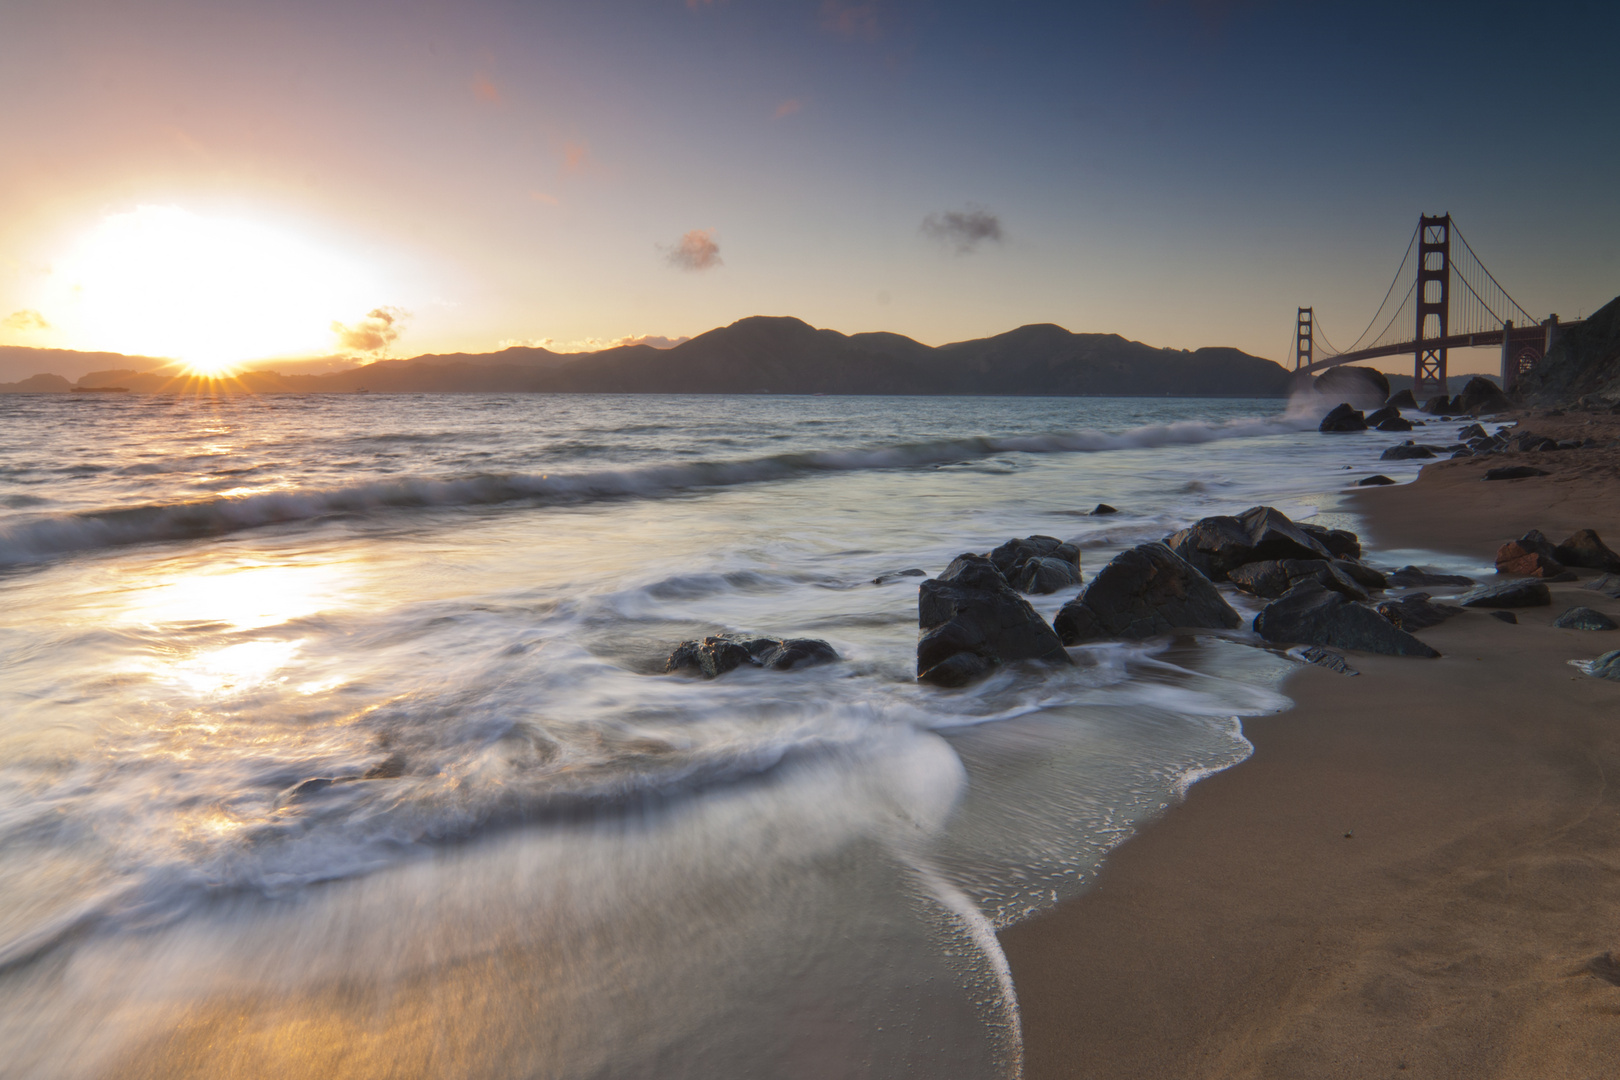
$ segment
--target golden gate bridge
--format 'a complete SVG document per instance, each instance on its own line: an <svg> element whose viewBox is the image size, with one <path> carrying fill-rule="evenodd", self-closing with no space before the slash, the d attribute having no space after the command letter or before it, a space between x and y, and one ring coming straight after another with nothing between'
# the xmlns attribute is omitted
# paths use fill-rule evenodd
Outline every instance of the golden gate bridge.
<svg viewBox="0 0 1620 1080"><path fill-rule="evenodd" d="M1502 389L1511 391L1523 373L1533 369L1551 348L1560 327L1556 313L1538 319L1517 303L1482 263L1448 214L1440 216L1421 216L1401 264L1379 308L1360 336L1345 349L1336 348L1324 335L1311 307L1299 307L1293 356L1295 373L1306 375L1356 361L1412 353L1415 396L1446 393L1448 349L1500 345Z"/></svg>

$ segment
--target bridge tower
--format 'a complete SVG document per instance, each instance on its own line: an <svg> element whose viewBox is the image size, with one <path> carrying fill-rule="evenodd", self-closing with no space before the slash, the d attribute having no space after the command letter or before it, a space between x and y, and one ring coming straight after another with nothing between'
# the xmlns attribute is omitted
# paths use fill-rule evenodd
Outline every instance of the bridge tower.
<svg viewBox="0 0 1620 1080"><path fill-rule="evenodd" d="M1448 214L1434 218L1426 215L1420 217L1419 256L1417 281L1414 380L1413 394L1421 404L1426 397L1447 393L1447 348L1436 343L1447 336L1449 328L1450 235L1451 220Z"/></svg>
<svg viewBox="0 0 1620 1080"><path fill-rule="evenodd" d="M1313 309L1309 307L1298 308L1297 342L1296 349L1296 371L1309 367L1313 361Z"/></svg>

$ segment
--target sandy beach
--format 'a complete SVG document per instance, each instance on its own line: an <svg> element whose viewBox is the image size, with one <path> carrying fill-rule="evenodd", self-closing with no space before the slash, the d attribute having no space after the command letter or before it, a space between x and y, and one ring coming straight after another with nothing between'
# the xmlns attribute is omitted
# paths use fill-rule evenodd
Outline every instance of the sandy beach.
<svg viewBox="0 0 1620 1080"><path fill-rule="evenodd" d="M1185 802L1112 855L1093 891L1002 933L1022 1009L1027 1077L1593 1077L1620 1072L1620 987L1594 971L1594 960L1620 947L1620 813L1609 787L1620 774L1620 685L1584 675L1568 664L1620 646L1620 633L1561 630L1549 624L1566 609L1583 604L1620 618L1620 603L1580 587L1596 573L1580 570L1581 582L1552 585L1552 606L1520 610L1514 626L1473 609L1419 635L1444 655L1436 661L1352 654L1359 678L1303 667L1284 687L1297 706L1284 714L1244 721L1255 751L1248 762L1196 785ZM1387 566L1379 551L1415 547L1467 555L1489 566L1499 544L1538 527L1556 542L1583 527L1620 542L1620 452L1612 447L1435 462L1411 485L1357 491L1347 498L1370 563ZM1612 441L1620 431L1610 416L1524 416L1520 431ZM1482 484L1486 468L1524 463L1550 471L1546 477Z"/></svg>

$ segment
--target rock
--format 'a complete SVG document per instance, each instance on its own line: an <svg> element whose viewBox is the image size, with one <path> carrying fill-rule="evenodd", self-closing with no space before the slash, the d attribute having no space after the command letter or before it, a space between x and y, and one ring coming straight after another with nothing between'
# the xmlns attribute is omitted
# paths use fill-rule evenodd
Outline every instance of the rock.
<svg viewBox="0 0 1620 1080"><path fill-rule="evenodd" d="M1517 617L1513 612L1505 610L1493 610L1488 613L1491 617L1506 623L1516 625L1518 622Z"/></svg>
<svg viewBox="0 0 1620 1080"><path fill-rule="evenodd" d="M1413 424L1405 419L1397 416L1382 421L1375 425L1376 430L1383 432L1409 432L1413 430Z"/></svg>
<svg viewBox="0 0 1620 1080"><path fill-rule="evenodd" d="M1620 555L1608 548L1594 530L1584 529L1577 532L1553 549L1553 556L1563 565L1602 570L1611 573L1620 572Z"/></svg>
<svg viewBox="0 0 1620 1080"><path fill-rule="evenodd" d="M1428 399L1421 407L1421 411L1433 415L1442 415L1452 412L1451 403L1452 399L1444 394Z"/></svg>
<svg viewBox="0 0 1620 1080"><path fill-rule="evenodd" d="M1327 559L1332 555L1323 544L1274 508L1260 506L1251 508L1238 517L1220 516L1206 518L1166 538L1165 543L1212 581L1226 580L1227 571L1247 563L1271 559Z"/></svg>
<svg viewBox="0 0 1620 1080"><path fill-rule="evenodd" d="M721 635L682 642L666 661L665 673L689 672L712 679L740 667L759 667L775 670L786 670L837 661L841 658L829 643L816 639L780 639L731 635Z"/></svg>
<svg viewBox="0 0 1620 1080"><path fill-rule="evenodd" d="M1394 480L1381 474L1376 474L1365 478L1358 482L1356 486L1384 486L1396 484Z"/></svg>
<svg viewBox="0 0 1620 1080"><path fill-rule="evenodd" d="M1581 587L1585 589L1598 592L1613 599L1620 599L1620 576L1609 574L1604 574Z"/></svg>
<svg viewBox="0 0 1620 1080"><path fill-rule="evenodd" d="M1415 593L1397 600L1387 601L1376 605L1377 612L1397 627L1409 631L1414 631L1438 625L1450 617L1462 613L1463 609L1457 606L1431 603L1427 594Z"/></svg>
<svg viewBox="0 0 1620 1080"><path fill-rule="evenodd" d="M1012 589L990 558L966 553L956 558L939 578L925 580L919 587L918 680L944 686L959 686L985 674L1000 664L1030 658L1063 664L1072 663L1053 629Z"/></svg>
<svg viewBox="0 0 1620 1080"><path fill-rule="evenodd" d="M1544 581L1527 578L1478 586L1458 599L1462 607L1477 608L1519 608L1541 606L1549 606L1551 602L1550 593Z"/></svg>
<svg viewBox="0 0 1620 1080"><path fill-rule="evenodd" d="M1302 580L1314 580L1326 587L1359 601L1367 600L1368 596L1359 583L1345 573L1336 561L1319 560L1268 560L1246 564L1229 572L1229 580L1241 590L1266 598L1274 599L1283 596Z"/></svg>
<svg viewBox="0 0 1620 1080"><path fill-rule="evenodd" d="M1478 423L1473 423L1463 428L1457 432L1456 438L1462 441L1467 441L1478 438L1484 438L1488 437L1485 429Z"/></svg>
<svg viewBox="0 0 1620 1080"><path fill-rule="evenodd" d="M1064 644L1072 645L1094 640L1116 638L1139 640L1165 633L1177 628L1235 629L1242 621L1208 579L1163 543L1149 543L1124 551L1100 571L1080 596L1064 605L1054 620L1054 627Z"/></svg>
<svg viewBox="0 0 1620 1080"><path fill-rule="evenodd" d="M1311 381L1317 394L1326 399L1348 402L1357 408L1369 409L1378 407L1388 398L1390 390L1388 377L1375 369L1347 365L1330 368Z"/></svg>
<svg viewBox="0 0 1620 1080"><path fill-rule="evenodd" d="M900 571L881 574L872 580L872 584L882 585L913 577L927 577L926 572L920 569L913 568Z"/></svg>
<svg viewBox="0 0 1620 1080"><path fill-rule="evenodd" d="M1407 632L1396 627L1375 611L1313 581L1302 581L1283 597L1268 605L1255 619L1254 628L1261 637L1274 642L1327 646L1393 655L1436 657L1439 653Z"/></svg>
<svg viewBox="0 0 1620 1080"><path fill-rule="evenodd" d="M1483 477L1485 481L1510 480L1551 475L1547 471L1525 465L1488 469Z"/></svg>
<svg viewBox="0 0 1620 1080"><path fill-rule="evenodd" d="M1436 457L1435 452L1427 446L1416 444L1409 440L1401 444L1387 448L1381 455L1380 460L1395 460L1428 459Z"/></svg>
<svg viewBox="0 0 1620 1080"><path fill-rule="evenodd" d="M1400 419L1400 414L1398 408L1393 407L1386 405L1366 415L1364 419L1369 426L1375 426L1389 419Z"/></svg>
<svg viewBox="0 0 1620 1080"><path fill-rule="evenodd" d="M1285 655L1298 661L1323 667L1340 674L1354 676L1360 673L1349 666L1344 656L1318 646L1297 646L1287 650Z"/></svg>
<svg viewBox="0 0 1620 1080"><path fill-rule="evenodd" d="M1510 412L1515 408L1514 402L1508 399L1497 384L1481 376L1475 376L1465 386L1462 392L1457 396L1453 411L1473 415L1479 415Z"/></svg>
<svg viewBox="0 0 1620 1080"><path fill-rule="evenodd" d="M1470 586L1475 584L1474 579L1459 575L1438 574L1409 565L1399 569L1388 575L1388 583L1390 587L1403 588L1418 586Z"/></svg>
<svg viewBox="0 0 1620 1080"><path fill-rule="evenodd" d="M1386 403L1386 407L1392 407L1398 409L1416 409L1418 406L1411 389L1404 389L1389 397Z"/></svg>
<svg viewBox="0 0 1620 1080"><path fill-rule="evenodd" d="M1537 530L1532 530L1518 540L1502 545L1496 554L1495 561L1497 572L1544 578L1553 578L1565 573L1565 567L1556 559L1554 546Z"/></svg>
<svg viewBox="0 0 1620 1080"><path fill-rule="evenodd" d="M1353 558L1341 558L1333 561L1332 567L1365 589L1383 590L1389 587L1388 579L1383 573Z"/></svg>
<svg viewBox="0 0 1620 1080"><path fill-rule="evenodd" d="M1620 681L1620 650L1615 650L1603 654L1591 662L1587 672L1593 676L1606 679Z"/></svg>
<svg viewBox="0 0 1620 1080"><path fill-rule="evenodd" d="M1049 593L1080 583L1080 554L1078 548L1051 536L1035 535L1019 539L1012 539L993 550L987 556L1010 585L1026 593Z"/></svg>
<svg viewBox="0 0 1620 1080"><path fill-rule="evenodd" d="M1307 522L1296 522L1297 527L1319 543L1334 557L1341 558L1359 559L1362 551L1356 534L1347 530L1333 529Z"/></svg>
<svg viewBox="0 0 1620 1080"><path fill-rule="evenodd" d="M1091 516L1101 516L1114 514L1119 512L1116 508L1104 503L1100 503L1090 512Z"/></svg>
<svg viewBox="0 0 1620 1080"><path fill-rule="evenodd" d="M1568 610L1552 622L1555 627L1567 629L1595 631L1607 631L1620 629L1620 624L1605 614L1589 607L1578 606Z"/></svg>
<svg viewBox="0 0 1620 1080"><path fill-rule="evenodd" d="M1368 430L1362 412L1353 408L1347 403L1341 403L1326 415L1319 426L1319 431L1332 433L1339 432L1356 432Z"/></svg>

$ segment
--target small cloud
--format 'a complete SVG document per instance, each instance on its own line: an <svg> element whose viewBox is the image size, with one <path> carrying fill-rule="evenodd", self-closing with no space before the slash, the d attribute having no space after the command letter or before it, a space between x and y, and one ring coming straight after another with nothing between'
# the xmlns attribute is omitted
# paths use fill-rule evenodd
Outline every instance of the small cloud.
<svg viewBox="0 0 1620 1080"><path fill-rule="evenodd" d="M0 322L0 328L25 332L33 332L51 329L51 325L37 310L23 309L12 313Z"/></svg>
<svg viewBox="0 0 1620 1080"><path fill-rule="evenodd" d="M379 307L367 313L365 317L350 325L335 321L331 325L332 331L338 335L340 348L355 352L373 353L386 350L401 335L403 322L408 313L396 307Z"/></svg>
<svg viewBox="0 0 1620 1080"><path fill-rule="evenodd" d="M803 101L798 98L792 98L784 101L778 105L773 114L773 120L779 120L799 112L803 106Z"/></svg>
<svg viewBox="0 0 1620 1080"><path fill-rule="evenodd" d="M534 201L554 206L559 204L558 198L547 193L538 190L530 191L530 198Z"/></svg>
<svg viewBox="0 0 1620 1080"><path fill-rule="evenodd" d="M851 2L847 0L823 0L820 10L822 28L845 37L873 42L883 35L879 14L879 4L874 0Z"/></svg>
<svg viewBox="0 0 1620 1080"><path fill-rule="evenodd" d="M472 91L477 98L491 104L499 104L501 100L501 95L498 89L486 75L479 73L472 82Z"/></svg>
<svg viewBox="0 0 1620 1080"><path fill-rule="evenodd" d="M920 231L929 238L953 248L958 255L972 254L985 241L1002 242L1003 234L999 217L984 207L970 204L962 210L928 214L921 223Z"/></svg>
<svg viewBox="0 0 1620 1080"><path fill-rule="evenodd" d="M565 144L563 152L563 168L566 173L580 173L595 163L587 145L581 142L570 142Z"/></svg>
<svg viewBox="0 0 1620 1080"><path fill-rule="evenodd" d="M577 340L565 341L551 338L529 339L507 339L499 342L499 349L518 347L542 348L555 353L581 353L634 345L644 345L659 349L673 348L691 339L686 336L675 338L660 335L628 335L614 339L600 339L592 337Z"/></svg>
<svg viewBox="0 0 1620 1080"><path fill-rule="evenodd" d="M676 268L688 271L704 271L722 265L719 246L714 238L712 229L695 229L685 233L674 246L664 250L667 261Z"/></svg>

